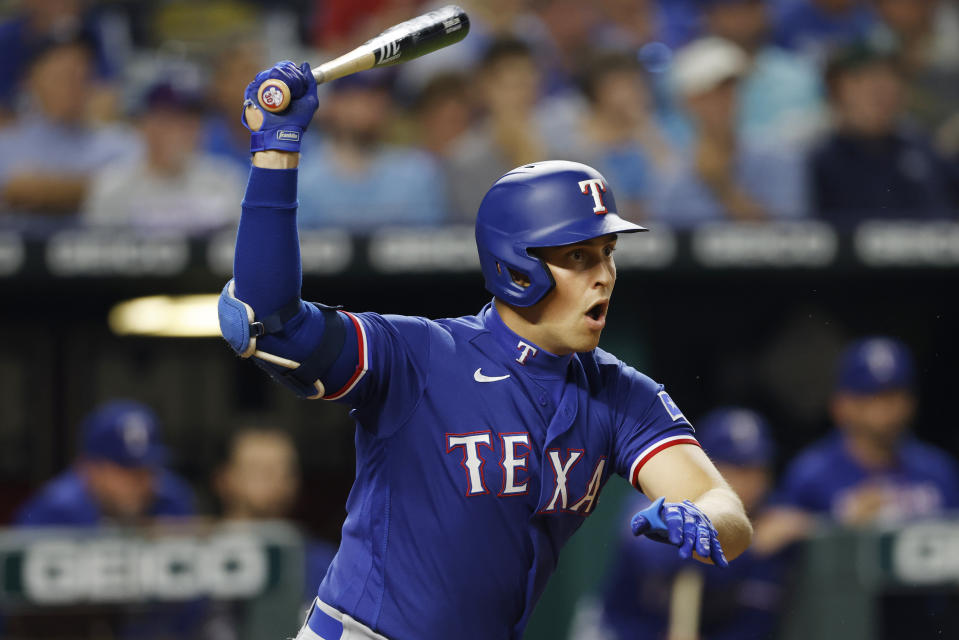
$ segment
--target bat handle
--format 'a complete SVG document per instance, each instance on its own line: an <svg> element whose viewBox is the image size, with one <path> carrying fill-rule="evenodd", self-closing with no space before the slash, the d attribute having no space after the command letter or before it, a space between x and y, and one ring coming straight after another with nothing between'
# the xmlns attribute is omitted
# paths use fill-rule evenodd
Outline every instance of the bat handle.
<svg viewBox="0 0 959 640"><path fill-rule="evenodd" d="M257 91L257 99L261 108L272 113L277 113L283 111L290 105L291 99L291 93L289 88L286 83L281 80L273 78L269 78L262 82Z"/></svg>

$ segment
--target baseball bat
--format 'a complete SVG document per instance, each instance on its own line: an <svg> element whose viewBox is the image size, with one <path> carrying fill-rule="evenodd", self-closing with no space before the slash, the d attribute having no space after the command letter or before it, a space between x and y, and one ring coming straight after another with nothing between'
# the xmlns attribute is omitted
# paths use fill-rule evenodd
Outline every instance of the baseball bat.
<svg viewBox="0 0 959 640"><path fill-rule="evenodd" d="M468 34L470 25L469 19L464 10L454 5L449 5L395 25L348 53L311 69L318 85L355 73L377 67L390 66L411 60L458 42ZM291 101L290 89L282 80L268 79L262 83L257 92L258 102L263 109L275 113L285 110Z"/></svg>

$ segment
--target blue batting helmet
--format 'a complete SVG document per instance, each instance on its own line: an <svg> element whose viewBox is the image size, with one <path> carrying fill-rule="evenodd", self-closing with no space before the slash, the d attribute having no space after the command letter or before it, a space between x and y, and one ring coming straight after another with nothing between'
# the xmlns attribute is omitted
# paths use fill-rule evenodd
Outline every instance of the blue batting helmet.
<svg viewBox="0 0 959 640"><path fill-rule="evenodd" d="M543 261L527 252L531 248L570 245L608 234L647 231L643 227L624 220L617 215L613 193L603 176L593 168L576 162L552 160L521 166L509 172L496 181L486 194L479 207L475 230L480 262L487 289L498 298L519 307L532 306L543 298L555 285L551 272ZM524 275L529 281L528 286L514 281L511 271Z"/></svg>

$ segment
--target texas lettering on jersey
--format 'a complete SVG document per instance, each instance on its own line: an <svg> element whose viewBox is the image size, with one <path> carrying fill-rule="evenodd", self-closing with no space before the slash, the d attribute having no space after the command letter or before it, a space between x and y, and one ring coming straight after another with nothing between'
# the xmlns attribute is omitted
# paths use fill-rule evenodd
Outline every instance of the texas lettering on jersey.
<svg viewBox="0 0 959 640"><path fill-rule="evenodd" d="M500 434L495 442L491 431L457 434L446 434L447 453L459 452L462 457L461 464L465 472L466 497L489 495L490 478L483 474L487 461L480 452L481 447L487 449L496 456L501 477L501 487L495 496L502 497L525 496L529 494L529 465L528 460L531 450L529 433ZM588 515L595 507L601 487L606 461L605 455L599 458L586 486L581 488L580 498L571 503L570 493L578 487L569 488L570 471L581 461L585 454L583 450L567 450L564 456L559 449L549 449L546 458L552 471L554 481L549 501L538 513L544 514L558 511Z"/></svg>

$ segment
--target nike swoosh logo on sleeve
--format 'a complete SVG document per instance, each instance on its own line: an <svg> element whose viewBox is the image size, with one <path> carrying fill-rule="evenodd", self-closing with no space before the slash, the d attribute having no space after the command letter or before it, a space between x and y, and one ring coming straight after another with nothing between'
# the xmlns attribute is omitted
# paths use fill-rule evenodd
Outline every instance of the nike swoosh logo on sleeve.
<svg viewBox="0 0 959 640"><path fill-rule="evenodd" d="M506 379L511 376L508 374L500 376L487 376L481 373L481 368L478 368L473 375L474 380L481 383L492 382L498 381Z"/></svg>

